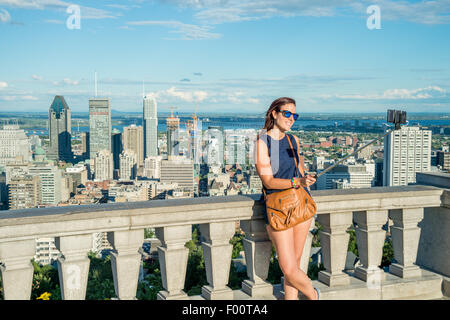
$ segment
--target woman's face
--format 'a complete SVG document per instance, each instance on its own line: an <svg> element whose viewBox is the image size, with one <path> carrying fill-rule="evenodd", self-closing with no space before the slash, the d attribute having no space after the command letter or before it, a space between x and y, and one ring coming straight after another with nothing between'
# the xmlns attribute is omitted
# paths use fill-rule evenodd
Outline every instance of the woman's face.
<svg viewBox="0 0 450 320"><path fill-rule="evenodd" d="M285 111L283 110L289 111L292 113L296 113L296 107L294 104L290 103L284 105L280 107L280 112L272 111L272 114L275 120L275 124L279 129L281 132L289 131L295 121L292 114L289 118L285 117L281 111Z"/></svg>

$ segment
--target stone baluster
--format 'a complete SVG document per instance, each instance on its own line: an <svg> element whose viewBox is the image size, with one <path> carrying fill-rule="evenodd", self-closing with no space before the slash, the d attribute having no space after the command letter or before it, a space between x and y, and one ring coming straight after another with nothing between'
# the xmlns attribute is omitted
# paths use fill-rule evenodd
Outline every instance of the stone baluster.
<svg viewBox="0 0 450 320"><path fill-rule="evenodd" d="M421 230L418 226L418 223L424 218L424 208L412 208L410 209L397 209L389 211L389 216L393 221L394 225L390 227L390 229L393 245L394 253L394 257L397 263L392 263L389 268L389 272L402 278L421 277L421 269L415 264L417 256Z"/></svg>
<svg viewBox="0 0 450 320"><path fill-rule="evenodd" d="M243 245L244 249L248 280L244 280L242 284L242 290L252 297L261 297L273 295L273 286L267 280L272 250L272 243L267 233L264 220L262 219L244 220L240 222L240 226L245 233L245 237L243 240Z"/></svg>
<svg viewBox="0 0 450 320"><path fill-rule="evenodd" d="M323 226L323 230L319 232L323 262L324 266L326 270L318 272L318 280L331 287L349 285L350 281L349 276L343 272L344 271L349 239L350 236L347 230L352 224L352 212L341 212L337 213L318 214L318 222Z"/></svg>
<svg viewBox="0 0 450 320"><path fill-rule="evenodd" d="M108 239L115 250L111 252L111 262L116 296L121 300L131 300L136 299L136 295L141 261L141 255L138 251L141 246L142 246L144 238L144 232L143 228L138 230L115 231L108 233Z"/></svg>
<svg viewBox="0 0 450 320"><path fill-rule="evenodd" d="M388 210L370 210L366 211L359 211L354 213L354 219L356 224L355 231L359 255L361 266L356 267L354 276L370 284L378 287L384 278L384 271L378 267L381 263L384 243L386 238L386 231L382 229L388 220Z"/></svg>
<svg viewBox="0 0 450 320"><path fill-rule="evenodd" d="M3 264L0 267L2 277L3 290L4 300L29 300L31 296L31 292L34 269L31 263L31 260L35 254L36 248L36 241L32 239L30 240L25 240L0 243L0 260Z"/></svg>
<svg viewBox="0 0 450 320"><path fill-rule="evenodd" d="M235 232L235 224L234 220L229 222L216 222L200 225L200 231L205 240L202 245L205 263L206 275L209 285L202 286L202 296L208 300L233 300L233 292L228 286L231 260L233 247L230 243L230 240Z"/></svg>
<svg viewBox="0 0 450 320"><path fill-rule="evenodd" d="M67 300L84 300L86 296L86 292L90 261L87 255L92 246L92 234L85 234L81 235L77 235L60 237L55 237L55 247L61 252L62 256L57 259L60 286L62 299Z"/></svg>
<svg viewBox="0 0 450 320"><path fill-rule="evenodd" d="M182 226L178 226L160 227L155 229L156 236L162 244L158 249L159 260L161 269L162 283L165 290L160 291L157 296L157 300L164 300L187 299L187 295L183 290L185 282L189 249L185 247L186 242L192 239L191 225L186 225Z"/></svg>

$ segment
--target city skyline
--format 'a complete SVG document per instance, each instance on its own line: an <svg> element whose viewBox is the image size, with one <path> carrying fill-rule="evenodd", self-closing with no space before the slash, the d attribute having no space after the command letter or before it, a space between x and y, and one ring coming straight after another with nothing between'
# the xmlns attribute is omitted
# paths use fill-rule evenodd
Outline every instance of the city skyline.
<svg viewBox="0 0 450 320"><path fill-rule="evenodd" d="M119 5L108 1L91 2L78 0L81 11L80 29L70 29L66 26L70 16L66 11L70 4L62 1L22 1L0 0L0 32L3 38L0 65L0 110L45 111L55 95L63 95L73 112L88 112L88 100L94 96L94 73L98 72L98 96L111 98L111 109L126 112L139 112L142 108L142 81L146 81L147 95L155 97L161 112L168 112L170 106L177 106L179 112L193 112L198 104L198 112L260 113L266 110L271 101L280 96L291 96L297 100L298 111L315 112L382 112L390 105L404 105L407 112L444 112L449 106L450 44L444 40L450 32L449 1L326 1L318 4L314 2L270 1L125 1ZM381 29L369 29L371 14L367 12L370 5L377 5L380 10ZM48 50L57 45L58 51Z"/></svg>

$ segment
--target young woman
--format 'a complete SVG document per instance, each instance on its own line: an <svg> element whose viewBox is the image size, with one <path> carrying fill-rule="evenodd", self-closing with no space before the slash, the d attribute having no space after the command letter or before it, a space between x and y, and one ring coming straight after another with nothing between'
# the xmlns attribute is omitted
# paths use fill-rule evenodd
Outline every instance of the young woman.
<svg viewBox="0 0 450 320"><path fill-rule="evenodd" d="M258 137L257 144L257 154L256 169L267 194L279 191L293 187L292 178L297 186L307 187L315 183L315 178L311 174L301 178L297 177L294 158L297 157L297 162L300 166L299 155L299 138L294 135L289 135L294 152L291 151L286 132L290 129L297 118L295 100L287 97L283 97L274 100L266 113L265 126L265 132ZM320 292L312 286L311 280L300 268L300 261L307 234L311 224L312 218L284 231L275 231L269 224L266 212L264 212L267 232L276 250L279 264L284 276L285 300L297 300L299 290L310 300L318 300Z"/></svg>

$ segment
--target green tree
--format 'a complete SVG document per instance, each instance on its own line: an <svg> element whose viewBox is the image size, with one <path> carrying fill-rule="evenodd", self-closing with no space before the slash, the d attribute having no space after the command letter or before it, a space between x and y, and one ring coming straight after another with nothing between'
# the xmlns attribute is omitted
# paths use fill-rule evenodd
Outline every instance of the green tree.
<svg viewBox="0 0 450 320"><path fill-rule="evenodd" d="M159 262L160 261L156 260L150 263L144 262L144 269L146 269L148 273L144 278L138 285L137 292L136 296L138 300L156 300L158 292L164 289L162 285L162 281Z"/></svg>
<svg viewBox="0 0 450 320"><path fill-rule="evenodd" d="M90 267L88 276L88 280L86 294L86 300L99 300L110 299L116 296L114 286L110 256L103 259L102 258L98 258L94 252L89 252L88 256L90 260Z"/></svg>
<svg viewBox="0 0 450 320"><path fill-rule="evenodd" d="M60 294L60 290L58 293L59 285L59 280L58 273L57 269L50 265L46 265L42 266L33 260L31 262L34 269L32 287L31 296L31 300L34 300L41 295L46 292L52 293L51 299L53 300L61 297Z"/></svg>
<svg viewBox="0 0 450 320"><path fill-rule="evenodd" d="M394 259L394 254L392 240L390 237L385 241L383 248L383 254L382 258L381 267L385 267L390 265Z"/></svg>

